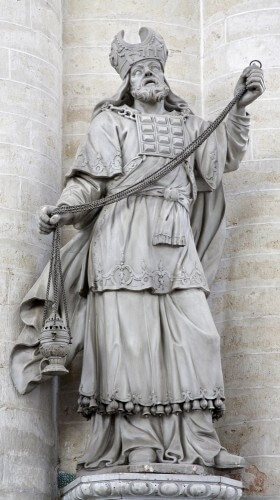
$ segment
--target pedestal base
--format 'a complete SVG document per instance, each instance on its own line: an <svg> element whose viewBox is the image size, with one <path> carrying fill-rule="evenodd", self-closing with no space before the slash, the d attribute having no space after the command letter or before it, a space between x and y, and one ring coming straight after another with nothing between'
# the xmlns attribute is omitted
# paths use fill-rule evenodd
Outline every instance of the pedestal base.
<svg viewBox="0 0 280 500"><path fill-rule="evenodd" d="M98 498L107 499L140 499L145 498L154 499L163 498L167 499L176 498L222 499L227 500L237 500L241 498L242 494L242 483L222 476L196 475L176 474L142 473L108 473L106 474L95 474L79 477L61 490L61 498L64 500L89 500Z"/></svg>

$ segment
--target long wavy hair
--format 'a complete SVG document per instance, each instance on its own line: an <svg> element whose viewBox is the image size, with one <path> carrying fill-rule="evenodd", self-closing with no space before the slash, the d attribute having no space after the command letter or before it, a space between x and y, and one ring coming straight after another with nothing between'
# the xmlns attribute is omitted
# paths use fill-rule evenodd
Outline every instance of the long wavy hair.
<svg viewBox="0 0 280 500"><path fill-rule="evenodd" d="M111 98L107 98L99 102L94 108L92 118L98 115L101 111L103 106L110 104L119 107L125 105L132 107L134 100L130 93L129 74L127 74L117 92ZM193 113L184 99L178 96L171 90L169 85L165 79L166 84L170 90L167 96L164 101L164 104L166 111L170 112L174 110L183 113L187 116Z"/></svg>

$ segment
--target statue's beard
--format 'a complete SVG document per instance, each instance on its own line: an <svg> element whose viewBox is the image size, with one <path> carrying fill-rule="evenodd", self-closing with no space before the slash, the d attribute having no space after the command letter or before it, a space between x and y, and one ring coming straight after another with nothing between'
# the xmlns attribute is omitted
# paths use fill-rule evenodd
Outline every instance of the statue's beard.
<svg viewBox="0 0 280 500"><path fill-rule="evenodd" d="M159 84L151 86L142 86L139 88L133 87L135 88L131 88L130 92L131 94L134 98L143 102L149 102L154 103L162 101L169 94L170 90L168 86L164 83L163 84Z"/></svg>

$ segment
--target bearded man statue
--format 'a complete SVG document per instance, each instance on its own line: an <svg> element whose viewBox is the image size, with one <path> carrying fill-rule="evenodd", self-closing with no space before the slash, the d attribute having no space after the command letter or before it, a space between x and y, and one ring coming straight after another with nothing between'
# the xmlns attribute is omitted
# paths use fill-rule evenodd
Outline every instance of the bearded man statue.
<svg viewBox="0 0 280 500"><path fill-rule="evenodd" d="M207 297L219 263L225 231L222 173L236 170L248 144L249 120L245 108L264 91L262 70L254 66L246 67L236 85L246 83L247 91L226 119L193 155L155 183L137 194L100 209L73 214L53 215L54 206L42 207L40 218L40 231L48 235L56 225L73 224L80 232L62 249L61 257L73 339L67 363L83 348L83 357L78 411L91 421L92 428L86 450L79 461L79 467L88 470L108 470L114 466L145 463L196 464L219 468L244 467L244 459L229 453L223 448L213 426L213 420L223 415L225 398L220 353L220 339L208 306ZM204 131L209 124L193 114L186 102L172 92L163 72L168 53L162 37L148 28L140 28L140 43L130 44L124 40L124 33L120 32L113 40L109 61L124 81L117 94L96 106L85 142L79 149L73 167L66 177L66 185L56 206L87 203L132 186L164 165ZM26 326L12 354L11 373L16 387L20 393L29 392L44 378L40 370L44 362L38 348L48 268L23 300L21 315Z"/></svg>

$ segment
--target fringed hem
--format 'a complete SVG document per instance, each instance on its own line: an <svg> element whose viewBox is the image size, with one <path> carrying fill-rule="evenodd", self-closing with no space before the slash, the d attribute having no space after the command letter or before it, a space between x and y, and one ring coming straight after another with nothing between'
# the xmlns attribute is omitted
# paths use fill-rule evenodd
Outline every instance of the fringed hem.
<svg viewBox="0 0 280 500"><path fill-rule="evenodd" d="M112 415L116 414L129 415L140 415L146 418L153 416L168 416L172 414L178 415L182 413L187 413L191 411L202 410L210 410L212 413L212 418L217 420L222 417L225 410L224 398L209 399L201 398L203 399L187 400L181 403L160 404L148 406L133 403L132 401L122 402L114 400L107 404L98 401L93 397L88 397L81 395L78 401L78 413L81 413L88 421L93 415L97 413L101 415Z"/></svg>

